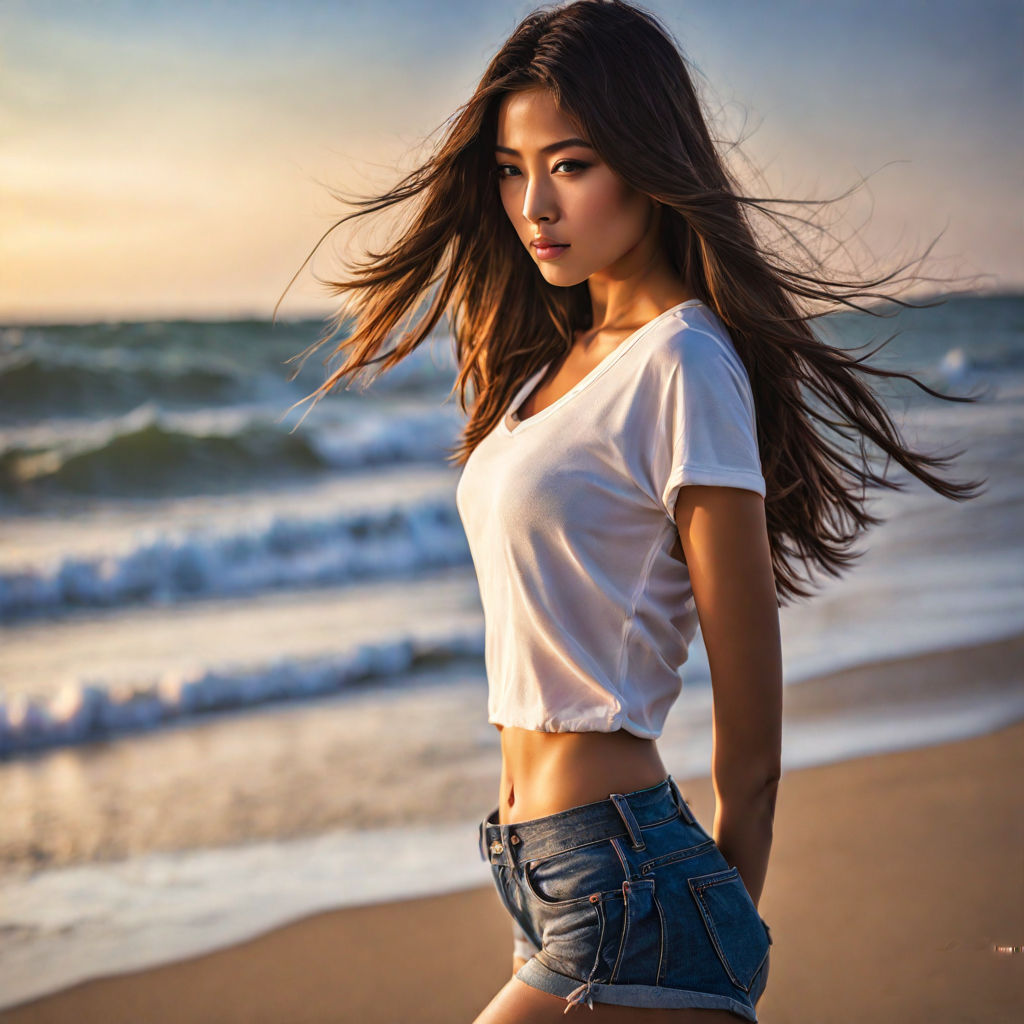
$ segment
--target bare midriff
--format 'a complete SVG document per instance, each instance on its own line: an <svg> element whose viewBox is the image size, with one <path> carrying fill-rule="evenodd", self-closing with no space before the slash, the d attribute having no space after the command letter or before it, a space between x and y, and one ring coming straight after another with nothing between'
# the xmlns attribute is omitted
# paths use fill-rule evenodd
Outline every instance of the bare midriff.
<svg viewBox="0 0 1024 1024"><path fill-rule="evenodd" d="M667 774L654 740L641 738L622 730L611 732L544 732L497 725L501 737L502 765L498 804L500 824L513 824L549 815L572 807L605 799L612 793L625 793L655 785L665 779Z"/></svg>

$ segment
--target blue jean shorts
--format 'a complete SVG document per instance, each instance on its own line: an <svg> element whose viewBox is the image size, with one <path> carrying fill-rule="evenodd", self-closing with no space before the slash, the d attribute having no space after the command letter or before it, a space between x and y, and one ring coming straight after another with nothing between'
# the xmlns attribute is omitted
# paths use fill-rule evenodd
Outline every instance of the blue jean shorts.
<svg viewBox="0 0 1024 1024"><path fill-rule="evenodd" d="M654 786L523 822L501 825L496 807L479 826L480 854L490 864L498 895L512 919L516 954L528 960L514 975L528 985L566 999L566 1009L595 1002L640 1007L725 1009L744 1019L757 1022L755 1007L767 984L771 936L735 867L730 867L715 842L696 819L671 775Z"/></svg>

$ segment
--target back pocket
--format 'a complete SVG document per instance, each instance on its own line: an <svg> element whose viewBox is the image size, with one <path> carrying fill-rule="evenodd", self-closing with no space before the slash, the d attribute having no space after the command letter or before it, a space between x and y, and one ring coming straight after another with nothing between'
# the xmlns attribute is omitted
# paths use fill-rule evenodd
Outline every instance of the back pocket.
<svg viewBox="0 0 1024 1024"><path fill-rule="evenodd" d="M767 929L742 881L737 868L733 866L723 870L690 878L688 884L713 945L731 981L748 994L751 986L767 955L771 941Z"/></svg>

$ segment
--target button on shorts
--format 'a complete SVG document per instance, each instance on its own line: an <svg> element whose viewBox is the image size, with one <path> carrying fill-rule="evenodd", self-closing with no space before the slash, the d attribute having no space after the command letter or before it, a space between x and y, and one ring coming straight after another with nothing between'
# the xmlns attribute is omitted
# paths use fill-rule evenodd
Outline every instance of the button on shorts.
<svg viewBox="0 0 1024 1024"><path fill-rule="evenodd" d="M566 1010L593 1002L642 1007L725 1009L744 1019L757 1022L755 1007L767 984L771 935L734 866L730 867L715 842L695 818L672 776L654 786L523 822L501 826L496 807L479 826L480 855L490 863L498 895L512 919L516 954L528 960L515 976L531 986L566 999Z"/></svg>

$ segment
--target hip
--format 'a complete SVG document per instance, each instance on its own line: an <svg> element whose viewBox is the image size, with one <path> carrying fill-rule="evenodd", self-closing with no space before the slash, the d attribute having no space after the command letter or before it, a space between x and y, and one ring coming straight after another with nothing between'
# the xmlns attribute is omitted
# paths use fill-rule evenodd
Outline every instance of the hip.
<svg viewBox="0 0 1024 1024"><path fill-rule="evenodd" d="M670 1008L697 1007L727 1009L751 1021L757 1020L755 1007L767 983L771 935L735 868L728 864L710 834L699 824L670 775L657 785L640 791L612 794L603 800L516 825L499 824L494 811L480 824L480 854L490 865L503 904L536 952L516 974L521 981L568 1000L567 1010L583 1001Z"/></svg>

